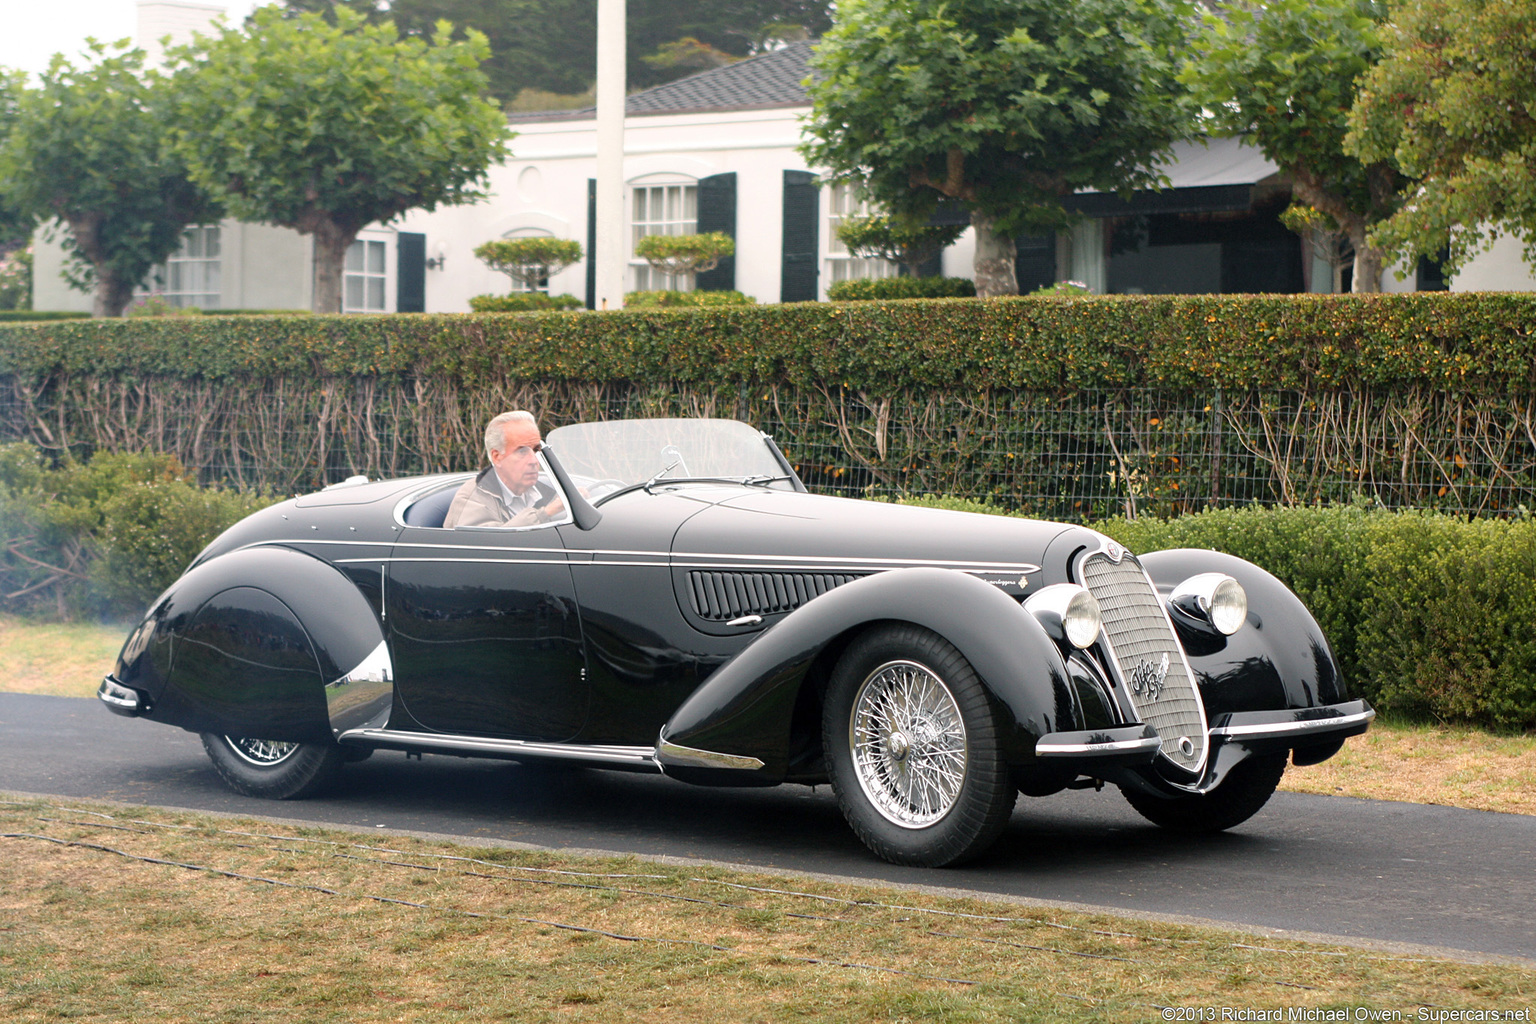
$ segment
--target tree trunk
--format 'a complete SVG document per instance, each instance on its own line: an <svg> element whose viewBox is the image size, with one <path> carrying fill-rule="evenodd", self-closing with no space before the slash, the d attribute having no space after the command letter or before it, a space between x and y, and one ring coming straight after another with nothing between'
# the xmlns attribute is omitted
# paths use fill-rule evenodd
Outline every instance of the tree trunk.
<svg viewBox="0 0 1536 1024"><path fill-rule="evenodd" d="M92 317L120 317L133 297L134 282L124 280L114 273L98 265L93 265L93 271L95 282L92 307Z"/></svg>
<svg viewBox="0 0 1536 1024"><path fill-rule="evenodd" d="M357 236L357 230L344 228L329 221L321 221L314 227L314 263L312 311L316 313L338 314L342 312L342 293L346 252Z"/></svg>
<svg viewBox="0 0 1536 1024"><path fill-rule="evenodd" d="M973 210L971 220L975 236L974 278L978 297L985 298L1018 294L1016 271L1016 252L1013 239L996 233L994 219Z"/></svg>
<svg viewBox="0 0 1536 1024"><path fill-rule="evenodd" d="M1355 293L1379 293L1381 289L1381 281L1384 269L1382 252L1367 243L1365 219L1361 216L1357 222L1352 221L1348 226L1348 232L1354 251L1351 291Z"/></svg>

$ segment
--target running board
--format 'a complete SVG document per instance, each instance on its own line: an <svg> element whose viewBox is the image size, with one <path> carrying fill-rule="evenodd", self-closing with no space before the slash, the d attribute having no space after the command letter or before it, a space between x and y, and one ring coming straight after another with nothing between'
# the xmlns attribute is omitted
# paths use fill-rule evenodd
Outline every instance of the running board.
<svg viewBox="0 0 1536 1024"><path fill-rule="evenodd" d="M483 737L370 728L343 731L337 738L339 743L382 749L391 749L415 752L425 751L464 756L499 758L516 760L531 759L573 761L607 766L659 772L660 768L655 759L655 748L611 745L585 745L524 741Z"/></svg>

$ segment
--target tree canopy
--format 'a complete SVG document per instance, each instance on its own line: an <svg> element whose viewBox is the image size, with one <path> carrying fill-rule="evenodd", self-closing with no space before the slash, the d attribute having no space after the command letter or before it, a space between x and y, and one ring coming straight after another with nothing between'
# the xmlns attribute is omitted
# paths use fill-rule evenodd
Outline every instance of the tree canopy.
<svg viewBox="0 0 1536 1024"><path fill-rule="evenodd" d="M1382 60L1363 77L1361 94L1350 117L1351 132L1345 144L1363 160L1391 161L1418 181L1400 210L1376 227L1372 237L1384 249L1404 256L1446 254L1445 267L1452 272L1491 242L1499 231L1509 231L1524 242L1526 262L1536 266L1536 0L1424 0L1397 7Z"/></svg>
<svg viewBox="0 0 1536 1024"><path fill-rule="evenodd" d="M86 63L80 66L57 54L35 88L21 88L8 115L11 123L0 153L0 190L13 213L28 222L58 218L67 228L62 246L72 261L71 284L94 292L93 313L98 316L119 316L148 272L178 249L186 226L219 218L218 205L190 181L185 166L166 145L175 117L161 79L143 67L143 52L120 43L110 47L92 40Z"/></svg>
<svg viewBox="0 0 1536 1024"><path fill-rule="evenodd" d="M448 23L439 24L432 39L400 38L392 24L370 25L352 11L339 9L332 25L313 13L289 20L272 8L258 10L247 31L229 29L172 52L181 63L176 78L178 105L173 148L186 162L193 179L223 200L236 218L285 226L314 237L316 258L314 310L339 312L345 252L366 224L387 221L407 211L479 200L489 166L503 157L511 134L497 105L480 97L485 81L478 64L489 54L485 38L472 31L464 41L451 41Z"/></svg>
<svg viewBox="0 0 1536 1024"><path fill-rule="evenodd" d="M349 8L375 22L392 19L404 36L430 37L438 21L445 19L462 29L476 29L487 37L492 53L485 66L489 92L510 106L524 88L563 94L582 94L595 82L596 8L595 0L391 0L284 0L290 10L332 15L336 8ZM768 38L799 28L816 37L831 27L831 0L649 0L642 4L630 3L626 14L627 80L630 88L644 88L708 68L710 60L748 56Z"/></svg>
<svg viewBox="0 0 1536 1024"><path fill-rule="evenodd" d="M34 219L21 211L0 186L0 259L11 249L26 242L34 226ZM13 72L0 67L0 148L2 148L17 120L20 99L25 87L25 75L21 72Z"/></svg>
<svg viewBox="0 0 1536 1024"><path fill-rule="evenodd" d="M1388 162L1377 159L1363 161L1343 149L1348 114L1357 94L1356 79L1374 65L1381 55L1381 25L1388 11L1381 0L1264 0L1223 5L1219 14L1206 13L1183 78L1208 113L1207 126L1218 133L1247 136L1291 178L1295 200L1323 215L1309 220L1331 226L1348 237L1354 252L1354 291L1379 291L1383 255L1367 242L1367 227L1393 212L1401 180Z"/></svg>
<svg viewBox="0 0 1536 1024"><path fill-rule="evenodd" d="M1184 6L1177 0L970 0L962 5L939 0L840 0L836 21L812 63L821 78L810 85L813 109L802 151L813 166L828 168L830 180L854 183L888 212L921 222L947 197L967 206L977 238L976 282L982 296L1017 292L1012 238L1019 233L1058 228L1073 220L1062 201L1080 188L1117 192L1156 187L1163 179L1154 167L1188 131L1190 112L1176 75L1184 38Z"/></svg>

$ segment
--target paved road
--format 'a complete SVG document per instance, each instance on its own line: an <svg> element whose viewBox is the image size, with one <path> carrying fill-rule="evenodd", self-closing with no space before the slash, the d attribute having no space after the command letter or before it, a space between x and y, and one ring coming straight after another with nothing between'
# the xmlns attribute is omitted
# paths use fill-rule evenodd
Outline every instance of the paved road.
<svg viewBox="0 0 1536 1024"><path fill-rule="evenodd" d="M1143 823L1113 789L1020 800L1006 835L983 861L959 869L929 870L894 867L871 857L845 826L829 789L708 790L654 776L427 756L419 761L385 752L347 768L341 784L325 798L276 804L239 797L222 786L192 733L111 715L92 700L0 694L0 790L272 816L359 827L379 826L562 848L620 850L954 888L1381 941L1420 944L1536 960L1536 818L1406 804L1279 793L1257 817L1230 833L1190 840Z"/></svg>

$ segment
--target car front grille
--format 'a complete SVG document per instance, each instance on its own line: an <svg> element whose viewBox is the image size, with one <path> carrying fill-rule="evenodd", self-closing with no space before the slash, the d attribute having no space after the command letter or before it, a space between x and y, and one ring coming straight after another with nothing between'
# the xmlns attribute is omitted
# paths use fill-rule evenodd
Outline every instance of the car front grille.
<svg viewBox="0 0 1536 1024"><path fill-rule="evenodd" d="M1081 567L1083 581L1100 605L1105 641L1120 680L1143 722L1154 727L1162 739L1161 753L1175 764L1192 772L1202 768L1207 744L1202 704L1158 595L1135 558L1127 553L1118 563L1102 552L1085 557Z"/></svg>
<svg viewBox="0 0 1536 1024"><path fill-rule="evenodd" d="M726 621L751 614L768 615L791 611L810 600L860 576L856 574L786 572L735 572L691 571L689 575L689 591L694 613L706 621Z"/></svg>

